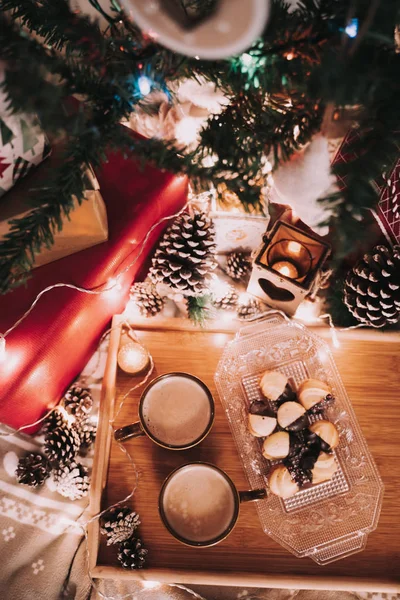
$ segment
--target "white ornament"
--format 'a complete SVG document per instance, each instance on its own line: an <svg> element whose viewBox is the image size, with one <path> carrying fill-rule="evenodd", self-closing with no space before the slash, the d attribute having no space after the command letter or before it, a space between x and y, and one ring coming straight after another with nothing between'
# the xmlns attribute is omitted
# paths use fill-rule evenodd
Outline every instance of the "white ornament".
<svg viewBox="0 0 400 600"><path fill-rule="evenodd" d="M159 43L175 51L186 55L204 59L222 59L242 52L249 47L262 32L268 19L270 8L270 0L218 0L216 9L211 15L192 28L186 29L170 16L165 7L166 0L122 0L122 5L130 17L149 35Z"/></svg>
<svg viewBox="0 0 400 600"><path fill-rule="evenodd" d="M304 151L292 157L288 162L282 163L273 175L272 201L289 205L300 219L323 236L328 232L328 227L318 225L329 216L329 212L317 200L327 194L334 185L336 180L331 173L330 158L328 150L328 139L322 135L317 134Z"/></svg>

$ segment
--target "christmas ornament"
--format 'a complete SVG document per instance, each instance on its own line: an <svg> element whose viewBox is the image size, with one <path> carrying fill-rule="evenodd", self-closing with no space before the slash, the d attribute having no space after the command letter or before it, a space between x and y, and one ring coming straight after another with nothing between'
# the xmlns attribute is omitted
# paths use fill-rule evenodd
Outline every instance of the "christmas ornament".
<svg viewBox="0 0 400 600"><path fill-rule="evenodd" d="M78 385L73 385L66 393L62 402L62 405L68 413L74 416L79 420L85 419L91 411L93 406L93 399L89 389L88 388L84 388Z"/></svg>
<svg viewBox="0 0 400 600"><path fill-rule="evenodd" d="M255 316L261 312L261 305L257 298L249 297L242 300L239 304L237 310L237 314L238 318L245 320L249 319Z"/></svg>
<svg viewBox="0 0 400 600"><path fill-rule="evenodd" d="M272 200L281 204L289 205L300 219L311 227L321 235L327 235L329 226L321 226L320 223L326 220L329 216L324 206L317 200L327 193L329 188L335 184L335 178L331 173L330 160L327 137L317 134L305 149L295 154L287 161L282 163L273 174Z"/></svg>
<svg viewBox="0 0 400 600"><path fill-rule="evenodd" d="M158 293L156 287L150 283L144 283L135 283L130 290L130 299L134 301L143 316L148 317L154 316L160 312L163 308L166 300Z"/></svg>
<svg viewBox="0 0 400 600"><path fill-rule="evenodd" d="M245 253L237 252L233 252L227 256L226 273L234 280L238 281L242 279L246 276L250 269L250 263L246 257Z"/></svg>
<svg viewBox="0 0 400 600"><path fill-rule="evenodd" d="M151 280L155 283L164 283L186 295L198 295L203 293L207 287L211 272L216 266L214 258L215 245L214 240L214 229L211 219L204 213L195 211L192 217L186 212L176 219L172 226L168 228L154 256L149 273Z"/></svg>
<svg viewBox="0 0 400 600"><path fill-rule="evenodd" d="M79 449L80 443L80 436L75 428L64 425L48 432L45 437L44 450L47 457L50 461L58 463L62 465L70 463L75 457Z"/></svg>
<svg viewBox="0 0 400 600"><path fill-rule="evenodd" d="M101 533L107 536L107 545L110 545L122 542L131 537L136 529L140 524L140 519L136 512L133 511L126 507L120 508L116 507L109 510L101 519Z"/></svg>
<svg viewBox="0 0 400 600"><path fill-rule="evenodd" d="M54 472L54 480L56 484L56 489L59 494L72 500L80 499L88 494L89 486L90 484L88 474L88 470L81 463L72 462L71 464L62 466Z"/></svg>
<svg viewBox="0 0 400 600"><path fill-rule="evenodd" d="M19 483L35 487L42 485L49 475L51 468L48 460L42 455L35 453L30 453L20 459L16 471L17 479Z"/></svg>
<svg viewBox="0 0 400 600"><path fill-rule="evenodd" d="M145 548L143 548L141 540L138 538L133 538L133 537L121 543L117 557L119 561L124 568L137 569L143 568L148 552Z"/></svg>
<svg viewBox="0 0 400 600"><path fill-rule="evenodd" d="M141 372L149 365L149 353L142 345L136 342L130 341L122 346L118 353L117 361L120 368L124 371L131 374L136 374Z"/></svg>
<svg viewBox="0 0 400 600"><path fill-rule="evenodd" d="M59 427L68 426L68 422L66 418L65 414L63 414L59 407L53 409L49 416L44 420L42 428L42 433L46 433L54 430Z"/></svg>
<svg viewBox="0 0 400 600"><path fill-rule="evenodd" d="M212 299L211 301L213 306L218 309L233 309L237 305L238 301L238 294L233 286L229 284L222 282L222 285L212 289Z"/></svg>
<svg viewBox="0 0 400 600"><path fill-rule="evenodd" d="M379 183L380 196L376 211L373 213L386 238L392 243L396 244L400 244L400 158L389 175L383 174L382 179Z"/></svg>
<svg viewBox="0 0 400 600"><path fill-rule="evenodd" d="M145 3L141 0L123 0L122 4L126 11L143 30L156 37L157 42L179 53L206 59L222 59L240 53L250 46L263 30L268 18L270 7L270 0L248 0L244 2L240 0L207 0L195 3L188 0L149 0Z"/></svg>
<svg viewBox="0 0 400 600"><path fill-rule="evenodd" d="M396 246L392 249L381 245L374 248L372 252L364 255L362 259L346 277L344 288L344 302L355 318L362 323L377 328L397 323L400 319L400 246Z"/></svg>

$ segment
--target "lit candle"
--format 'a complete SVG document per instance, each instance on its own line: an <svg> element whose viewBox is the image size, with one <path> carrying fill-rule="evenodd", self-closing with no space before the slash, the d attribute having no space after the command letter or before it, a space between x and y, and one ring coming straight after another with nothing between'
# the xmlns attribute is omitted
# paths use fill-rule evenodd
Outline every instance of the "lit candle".
<svg viewBox="0 0 400 600"><path fill-rule="evenodd" d="M294 241L289 241L288 244L287 248L289 253L293 255L298 256L302 253L303 249L303 245L298 242Z"/></svg>
<svg viewBox="0 0 400 600"><path fill-rule="evenodd" d="M134 342L130 342L126 344L119 350L117 359L119 367L124 371L131 374L138 374L146 368L149 362L149 353L141 344Z"/></svg>
<svg viewBox="0 0 400 600"><path fill-rule="evenodd" d="M279 261L272 265L273 269L278 272L282 275L288 277L292 279L297 279L299 275L299 273L296 267L291 263L287 261Z"/></svg>

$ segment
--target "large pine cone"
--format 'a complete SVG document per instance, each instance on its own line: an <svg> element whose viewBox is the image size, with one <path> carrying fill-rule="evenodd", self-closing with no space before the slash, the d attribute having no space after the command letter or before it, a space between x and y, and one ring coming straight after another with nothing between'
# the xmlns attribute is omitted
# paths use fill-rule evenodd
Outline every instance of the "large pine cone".
<svg viewBox="0 0 400 600"><path fill-rule="evenodd" d="M57 428L62 426L69 425L65 417L62 413L58 407L52 410L52 411L44 421L42 427L41 432L46 433L52 431Z"/></svg>
<svg viewBox="0 0 400 600"><path fill-rule="evenodd" d="M124 541L131 537L136 529L140 524L140 520L138 514L126 507L116 507L109 510L101 519L101 532L103 535L107 535L107 545L119 543Z"/></svg>
<svg viewBox="0 0 400 600"><path fill-rule="evenodd" d="M217 266L214 257L216 246L214 242L214 228L211 220L205 213L195 212L192 218L187 212L179 216L165 234L154 256L149 274L153 282L166 284L172 288L180 291L186 295L201 295L207 287L211 271Z"/></svg>
<svg viewBox="0 0 400 600"><path fill-rule="evenodd" d="M397 323L400 319L400 246L395 246L393 250L381 245L374 248L371 254L365 254L363 258L347 276L344 286L344 302L355 318L360 322L377 328Z"/></svg>
<svg viewBox="0 0 400 600"><path fill-rule="evenodd" d="M61 465L67 464L73 461L80 447L80 438L78 432L74 427L63 426L57 428L54 430L47 433L45 437L44 450L47 457L50 461L59 463Z"/></svg>
<svg viewBox="0 0 400 600"><path fill-rule="evenodd" d="M88 469L81 464L74 462L68 465L65 465L54 472L54 480L56 484L56 489L59 494L72 500L80 499L88 494L90 483L88 475Z"/></svg>
<svg viewBox="0 0 400 600"><path fill-rule="evenodd" d="M49 475L51 468L47 459L42 455L35 453L30 453L23 457L19 460L16 472L17 479L19 483L28 485L35 487L42 485Z"/></svg>
<svg viewBox="0 0 400 600"><path fill-rule="evenodd" d="M144 548L143 548L141 540L138 538L130 538L122 543L119 548L118 559L124 568L136 569L140 569L144 566L146 558L148 551Z"/></svg>

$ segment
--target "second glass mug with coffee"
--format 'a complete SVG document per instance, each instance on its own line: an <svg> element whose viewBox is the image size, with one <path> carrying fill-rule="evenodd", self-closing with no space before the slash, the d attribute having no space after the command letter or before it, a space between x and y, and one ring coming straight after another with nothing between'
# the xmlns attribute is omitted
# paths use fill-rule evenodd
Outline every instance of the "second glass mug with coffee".
<svg viewBox="0 0 400 600"><path fill-rule="evenodd" d="M235 526L239 516L239 507L242 502L261 500L267 497L266 488L246 491L239 491L226 473L214 465L203 462L193 462L177 468L168 476L163 485L159 497L159 513L165 527L176 539L186 545L198 547L207 547L215 545L223 540L228 536Z"/></svg>
<svg viewBox="0 0 400 600"><path fill-rule="evenodd" d="M142 394L139 403L139 421L120 428L115 431L114 436L117 441L121 442L134 437L146 435L155 443L165 448L175 450L185 450L198 444L207 436L213 425L215 412L213 396L207 386L198 378L187 373L175 372L162 375L151 382Z"/></svg>

